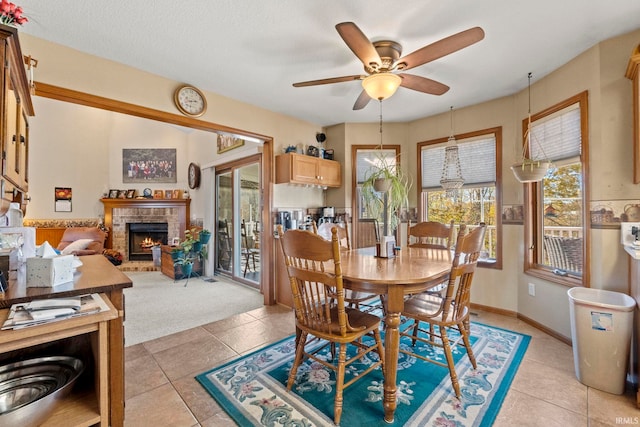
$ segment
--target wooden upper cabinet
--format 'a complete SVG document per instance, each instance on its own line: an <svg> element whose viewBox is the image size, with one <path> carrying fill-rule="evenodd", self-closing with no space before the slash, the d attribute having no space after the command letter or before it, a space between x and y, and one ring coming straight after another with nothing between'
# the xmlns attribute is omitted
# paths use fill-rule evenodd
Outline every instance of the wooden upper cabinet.
<svg viewBox="0 0 640 427"><path fill-rule="evenodd" d="M636 184L640 183L640 44L634 50L629 60L625 76L633 81L633 157L634 161L633 182Z"/></svg>
<svg viewBox="0 0 640 427"><path fill-rule="evenodd" d="M341 187L341 172L340 163L336 161L329 160L319 159L318 169L320 180L323 186L332 187Z"/></svg>
<svg viewBox="0 0 640 427"><path fill-rule="evenodd" d="M19 105L18 100L10 82L10 78L8 78L8 83L5 99L5 127L3 131L3 152L2 175L14 185L18 187L20 182L19 157L19 118L21 115L19 111Z"/></svg>
<svg viewBox="0 0 640 427"><path fill-rule="evenodd" d="M19 43L17 29L12 27L0 24L0 57L4 65L3 71L0 75L2 80L0 87L0 125L0 136L2 160L0 183L0 215L8 209L9 203L16 202L20 203L24 209L27 201L26 194L28 190L28 175L29 129L28 118L34 115L34 111L24 64L24 59Z"/></svg>
<svg viewBox="0 0 640 427"><path fill-rule="evenodd" d="M292 153L289 153L276 156L276 184L285 183L308 185L312 185L324 187L341 187L341 172L340 163L336 161L323 159L316 157Z"/></svg>
<svg viewBox="0 0 640 427"><path fill-rule="evenodd" d="M290 163L290 175L288 176L289 182L303 183L306 184L318 184L318 158L309 156L290 154L288 155L284 155L289 157L288 162L285 158L285 163Z"/></svg>
<svg viewBox="0 0 640 427"><path fill-rule="evenodd" d="M19 114L18 121L18 146L16 149L17 160L16 164L19 177L19 186L23 192L28 192L28 158L29 136L29 126L28 117L22 109L19 109L18 114Z"/></svg>

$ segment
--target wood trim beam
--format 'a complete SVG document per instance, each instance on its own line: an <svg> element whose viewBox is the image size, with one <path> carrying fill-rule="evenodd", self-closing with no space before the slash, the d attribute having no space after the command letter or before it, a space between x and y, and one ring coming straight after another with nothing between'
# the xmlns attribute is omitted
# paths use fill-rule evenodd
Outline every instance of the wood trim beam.
<svg viewBox="0 0 640 427"><path fill-rule="evenodd" d="M36 82L35 87L36 88L35 95L43 97L106 110L129 115L163 122L210 132L222 132L231 133L256 138L262 140L268 140L272 138L264 135L253 133L198 119L179 115L134 104L64 88L40 82Z"/></svg>

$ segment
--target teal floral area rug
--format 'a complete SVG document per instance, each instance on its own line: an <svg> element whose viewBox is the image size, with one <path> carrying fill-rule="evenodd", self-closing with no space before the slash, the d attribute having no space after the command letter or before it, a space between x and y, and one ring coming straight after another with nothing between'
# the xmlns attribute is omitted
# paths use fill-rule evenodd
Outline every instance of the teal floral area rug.
<svg viewBox="0 0 640 427"><path fill-rule="evenodd" d="M473 370L462 346L453 351L462 393L461 399L457 399L451 385L448 369L401 353L398 365L398 377L397 406L394 423L388 425L383 419L383 376L380 370L374 371L344 391L344 403L341 425L346 427L357 426L433 426L437 427L490 426L494 421L530 341L531 337L510 331L473 322L471 326L472 345L477 362L477 370ZM197 380L240 426L287 426L294 427L333 426L333 404L335 388L335 375L320 364L307 361L299 368L296 381L291 392L287 392L286 383L295 353L295 337L293 336L196 376ZM418 344L413 349L445 361L442 349ZM351 365L345 377L345 381L365 369L370 360L359 366ZM410 348L410 339L402 338L401 347ZM322 351L328 360L331 356L328 348Z"/></svg>

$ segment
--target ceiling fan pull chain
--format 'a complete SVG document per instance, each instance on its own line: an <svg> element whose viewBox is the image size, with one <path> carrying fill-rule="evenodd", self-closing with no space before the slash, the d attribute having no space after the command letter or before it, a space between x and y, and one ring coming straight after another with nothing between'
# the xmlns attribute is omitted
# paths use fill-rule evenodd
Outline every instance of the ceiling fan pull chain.
<svg viewBox="0 0 640 427"><path fill-rule="evenodd" d="M380 142L380 149L382 149L383 145L383 138L382 119L382 99L380 99L379 102L379 112L380 110L379 119L379 124Z"/></svg>

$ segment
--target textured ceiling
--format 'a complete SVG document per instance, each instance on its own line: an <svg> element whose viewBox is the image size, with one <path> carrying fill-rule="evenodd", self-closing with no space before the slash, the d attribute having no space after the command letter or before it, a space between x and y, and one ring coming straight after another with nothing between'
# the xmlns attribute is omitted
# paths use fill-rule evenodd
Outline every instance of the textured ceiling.
<svg viewBox="0 0 640 427"><path fill-rule="evenodd" d="M294 82L363 73L362 65L341 39L334 27L338 22L353 21L372 40L390 39L399 42L406 54L448 36L475 26L483 27L485 39L460 51L413 69L411 73L434 79L451 87L443 96L433 96L403 88L384 103L384 121L407 121L448 111L450 106L457 108L512 94L527 86L527 74L532 71L535 81L601 41L640 28L640 0L544 0L530 1L498 0L252 0L134 0L82 0L15 0L30 20L20 31L212 92L321 125L349 122L375 122L379 116L378 104L372 101L362 110L353 112L352 107L361 90L359 81L312 87L292 88Z"/></svg>

